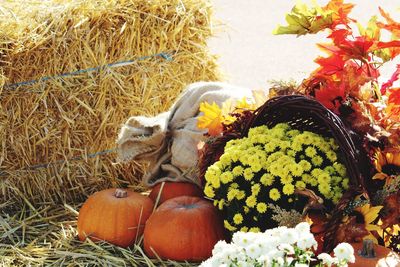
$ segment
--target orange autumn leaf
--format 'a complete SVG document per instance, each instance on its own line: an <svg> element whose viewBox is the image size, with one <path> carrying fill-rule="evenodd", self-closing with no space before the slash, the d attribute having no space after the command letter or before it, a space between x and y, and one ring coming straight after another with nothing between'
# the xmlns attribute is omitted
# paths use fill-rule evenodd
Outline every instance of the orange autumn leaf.
<svg viewBox="0 0 400 267"><path fill-rule="evenodd" d="M206 102L202 102L200 105L199 111L204 113L203 115L199 117L197 123L197 127L201 129L208 129L208 134L212 136L216 136L220 134L223 130L223 126L222 123L224 120L220 107L214 102L210 104Z"/></svg>
<svg viewBox="0 0 400 267"><path fill-rule="evenodd" d="M392 32L395 36L400 37L400 23L395 21L390 15L381 8L379 7L380 14L385 18L387 23L386 24L379 22L376 24L380 27Z"/></svg>
<svg viewBox="0 0 400 267"><path fill-rule="evenodd" d="M331 0L326 6L322 7L322 10L326 12L332 12L332 25L334 26L340 24L346 24L350 21L355 21L352 19L348 18L348 15L352 10L355 5L350 3L346 3L345 4L343 0Z"/></svg>

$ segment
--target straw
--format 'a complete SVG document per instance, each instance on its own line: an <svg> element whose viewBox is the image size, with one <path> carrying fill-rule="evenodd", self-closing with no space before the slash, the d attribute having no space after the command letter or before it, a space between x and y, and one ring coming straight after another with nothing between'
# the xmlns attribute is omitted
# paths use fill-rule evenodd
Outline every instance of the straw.
<svg viewBox="0 0 400 267"><path fill-rule="evenodd" d="M131 186L139 183L146 164L139 161L125 164L114 164L115 153L106 153L91 158L87 155L114 148L119 128L131 115L154 115L168 109L186 84L202 80L219 80L219 74L214 56L209 53L206 42L212 33L211 5L208 1L188 0L72 0L20 1L14 0L0 2L0 201L13 200L17 203L42 201L57 203L71 202L78 203L94 192L112 186ZM170 57L155 56L161 53L169 53ZM29 168L40 164L47 168Z"/></svg>
<svg viewBox="0 0 400 267"><path fill-rule="evenodd" d="M12 216L2 210L7 209L9 213L14 206L10 204L5 205L0 213L0 266L197 266L199 263L190 263L169 261L165 261L154 259L149 259L142 250L141 241L126 249L115 246L105 242L95 243L90 240L83 242L79 241L77 234L77 215L80 205L64 205L54 206L50 209L48 204L42 203L36 206L36 211L32 212L28 205L23 205L21 210L14 212Z"/></svg>

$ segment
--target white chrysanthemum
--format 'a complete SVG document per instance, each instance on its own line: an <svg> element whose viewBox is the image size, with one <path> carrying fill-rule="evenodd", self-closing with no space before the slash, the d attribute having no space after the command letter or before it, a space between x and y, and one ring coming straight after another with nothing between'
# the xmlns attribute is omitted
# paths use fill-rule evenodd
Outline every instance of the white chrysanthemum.
<svg viewBox="0 0 400 267"><path fill-rule="evenodd" d="M284 231L283 230L280 236L281 238L281 243L294 244L299 239L299 235L297 231L296 230L292 228L289 228Z"/></svg>
<svg viewBox="0 0 400 267"><path fill-rule="evenodd" d="M354 250L352 246L350 244L346 243L340 243L335 247L334 252L335 257L337 257L339 261L340 261L344 260L348 262L353 263L355 262Z"/></svg>
<svg viewBox="0 0 400 267"><path fill-rule="evenodd" d="M216 258L214 257L212 257L208 259L207 260L202 262L199 266L200 267L226 267L230 266L226 264L221 262Z"/></svg>
<svg viewBox="0 0 400 267"><path fill-rule="evenodd" d="M212 251L212 255L215 255L219 253L219 252L223 252L229 244L225 243L227 242L223 240L221 240L217 242L214 247Z"/></svg>
<svg viewBox="0 0 400 267"><path fill-rule="evenodd" d="M305 222L302 222L297 225L296 224L295 230L299 233L297 234L302 235L304 233L309 233L310 231L310 227L309 223Z"/></svg>
<svg viewBox="0 0 400 267"><path fill-rule="evenodd" d="M261 252L263 252L261 248L257 243L253 243L245 248L246 253L250 258L254 259L254 260L258 258L264 253Z"/></svg>
<svg viewBox="0 0 400 267"><path fill-rule="evenodd" d="M304 263L297 263L293 266L296 267L309 267L309 265Z"/></svg>
<svg viewBox="0 0 400 267"><path fill-rule="evenodd" d="M318 255L317 258L321 260L323 264L327 266L328 267L330 267L333 263L334 265L334 258L330 255L326 253L322 253Z"/></svg>
<svg viewBox="0 0 400 267"><path fill-rule="evenodd" d="M300 237L297 242L297 245L300 249L305 250L309 249L313 247L316 248L318 244L317 243L313 235L314 234L308 233L303 233Z"/></svg>
<svg viewBox="0 0 400 267"><path fill-rule="evenodd" d="M284 252L289 255L295 254L295 251L292 245L285 243L278 245L278 249Z"/></svg>
<svg viewBox="0 0 400 267"><path fill-rule="evenodd" d="M256 261L258 263L262 265L260 266L270 266L272 262L271 259L271 257L270 259L267 255L263 255L259 257Z"/></svg>
<svg viewBox="0 0 400 267"><path fill-rule="evenodd" d="M254 240L256 240L258 236L256 233L248 232L242 232L238 231L240 232L235 232L232 237L232 243L233 243L243 248L245 248L254 242Z"/></svg>

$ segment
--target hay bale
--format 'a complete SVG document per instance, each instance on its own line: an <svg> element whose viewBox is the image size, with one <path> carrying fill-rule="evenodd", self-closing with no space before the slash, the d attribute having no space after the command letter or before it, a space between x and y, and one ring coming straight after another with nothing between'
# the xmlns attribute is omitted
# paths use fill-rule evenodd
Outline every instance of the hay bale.
<svg viewBox="0 0 400 267"><path fill-rule="evenodd" d="M130 116L139 114L144 115L156 114L169 108L175 98L188 83L202 80L206 81L219 79L215 58L207 51L206 40L211 34L211 4L206 0L73 0L21 1L14 0L0 2L0 202L9 199L52 202L82 199L94 191L111 186L135 184L140 180L142 165L138 163L123 165L113 165L115 155L109 150L114 148L117 134L121 124ZM127 60L133 60L116 66L105 65ZM162 56L164 51L170 54L171 60ZM65 76L53 77L64 73L71 73ZM38 82L19 83L34 80ZM85 71L71 72L95 68Z"/></svg>

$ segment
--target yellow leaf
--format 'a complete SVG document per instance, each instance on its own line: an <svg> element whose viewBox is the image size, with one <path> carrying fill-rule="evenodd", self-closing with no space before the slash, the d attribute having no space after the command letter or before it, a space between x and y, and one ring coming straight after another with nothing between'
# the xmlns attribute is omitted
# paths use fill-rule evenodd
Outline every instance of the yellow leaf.
<svg viewBox="0 0 400 267"><path fill-rule="evenodd" d="M222 132L223 128L222 121L225 119L223 118L221 110L218 105L214 102L210 105L210 104L206 102L201 102L200 105L199 110L204 113L203 116L198 117L197 127L201 129L208 129L208 131L209 135L213 136L218 135Z"/></svg>
<svg viewBox="0 0 400 267"><path fill-rule="evenodd" d="M257 108L263 105L268 99L268 93L266 91L262 90L253 90L252 92L255 103L254 102L255 108Z"/></svg>

